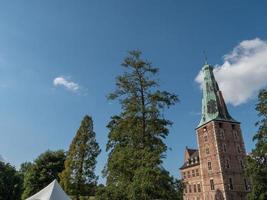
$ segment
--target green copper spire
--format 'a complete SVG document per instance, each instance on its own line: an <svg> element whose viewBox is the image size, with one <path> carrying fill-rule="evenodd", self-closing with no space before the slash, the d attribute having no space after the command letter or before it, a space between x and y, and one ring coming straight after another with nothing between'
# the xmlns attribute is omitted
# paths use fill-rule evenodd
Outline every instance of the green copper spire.
<svg viewBox="0 0 267 200"><path fill-rule="evenodd" d="M200 123L198 126L199 127L208 122L212 120L220 120L236 122L229 114L226 106L221 92L215 79L213 72L213 67L207 63L203 66L202 70L204 78L203 87L202 109L202 115Z"/></svg>

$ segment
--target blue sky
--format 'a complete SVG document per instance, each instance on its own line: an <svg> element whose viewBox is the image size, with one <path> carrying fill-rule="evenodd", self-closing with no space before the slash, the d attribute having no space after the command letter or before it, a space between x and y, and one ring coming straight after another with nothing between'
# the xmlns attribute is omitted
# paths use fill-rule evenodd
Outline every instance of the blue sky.
<svg viewBox="0 0 267 200"><path fill-rule="evenodd" d="M174 122L166 142L170 148L164 161L164 165L175 177L179 177L178 168L182 164L185 145L196 148L195 128L200 120L201 98L199 79L195 80L204 62L203 49L207 53L209 63L217 66L216 71L219 81L227 94L226 98L231 115L241 123L247 152L253 149L252 136L256 129L253 124L258 120L255 110L255 91L267 85L267 71L266 50L267 30L266 26L267 12L267 3L247 1L200 1L122 0L104 1L100 0L90 1L83 0L77 1L56 0L38 1L34 0L22 1L0 1L0 146L0 153L6 160L18 167L23 161L31 161L46 150L67 149L84 115L88 114L93 117L96 135L102 149L102 152L98 159L97 172L100 175L107 158L105 147L108 132L106 126L111 116L120 112L119 104L106 101L106 95L115 88L115 77L123 71L120 65L128 50L141 49L144 57L160 68L160 81L162 88L178 94L181 102L165 112L165 116ZM100 177L100 182L105 181Z"/></svg>

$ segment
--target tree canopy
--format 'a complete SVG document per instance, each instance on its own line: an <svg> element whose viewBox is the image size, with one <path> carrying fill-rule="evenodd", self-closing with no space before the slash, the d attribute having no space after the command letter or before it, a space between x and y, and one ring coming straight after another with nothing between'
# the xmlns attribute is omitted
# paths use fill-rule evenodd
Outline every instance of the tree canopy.
<svg viewBox="0 0 267 200"><path fill-rule="evenodd" d="M164 91L159 90L159 83L156 76L158 72L158 68L153 67L151 63L141 59L141 51L131 51L121 64L124 68L124 73L116 78L116 90L109 95L107 99L114 100L118 100L121 105L122 112L117 115L112 116L110 121L107 126L109 130L107 148L109 153L108 162L104 171L107 178L107 186L100 200L105 195L107 199L134 200L141 199L145 200L156 199L174 199L175 191L173 185L173 180L162 166L162 160L165 156L165 152L167 147L164 141L169 132L168 127L172 124L170 120L166 119L163 114L163 110L175 104L178 100L177 95Z"/></svg>
<svg viewBox="0 0 267 200"><path fill-rule="evenodd" d="M21 165L21 170L20 170L24 177L24 181L23 185L24 187L24 191L22 197L24 199L34 194L39 191L45 187L55 179L59 180L59 174L64 168L65 154L63 150L55 151L51 151L49 150L39 155L37 159L35 159L33 163L26 162Z"/></svg>

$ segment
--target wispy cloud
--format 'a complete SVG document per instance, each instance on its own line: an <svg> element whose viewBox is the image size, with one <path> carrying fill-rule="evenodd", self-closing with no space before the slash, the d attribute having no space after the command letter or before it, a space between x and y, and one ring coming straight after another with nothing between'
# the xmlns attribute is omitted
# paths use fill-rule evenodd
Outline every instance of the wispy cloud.
<svg viewBox="0 0 267 200"><path fill-rule="evenodd" d="M59 76L59 77L54 78L53 83L53 85L57 87L57 86L61 86L72 92L76 93L79 92L81 88L79 84L72 81L70 79L63 76Z"/></svg>
<svg viewBox="0 0 267 200"><path fill-rule="evenodd" d="M267 86L267 41L262 40L256 37L255 39L243 41L235 47L234 47L232 51L224 56L224 64L215 66L214 72L215 76L220 88L222 91L226 102L236 106L245 103L249 100L254 97L258 90L266 86ZM201 84L203 81L203 76L200 71L195 80Z"/></svg>

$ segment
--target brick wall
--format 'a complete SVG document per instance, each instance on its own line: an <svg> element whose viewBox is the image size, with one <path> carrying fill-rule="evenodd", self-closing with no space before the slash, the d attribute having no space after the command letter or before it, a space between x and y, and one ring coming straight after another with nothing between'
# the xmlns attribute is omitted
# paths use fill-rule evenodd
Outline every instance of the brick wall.
<svg viewBox="0 0 267 200"><path fill-rule="evenodd" d="M245 184L244 166L245 164L244 160L246 155L240 125L236 123L215 121L212 121L197 129L197 135L199 148L200 166L204 199L216 199L245 200L245 196L247 192Z"/></svg>

